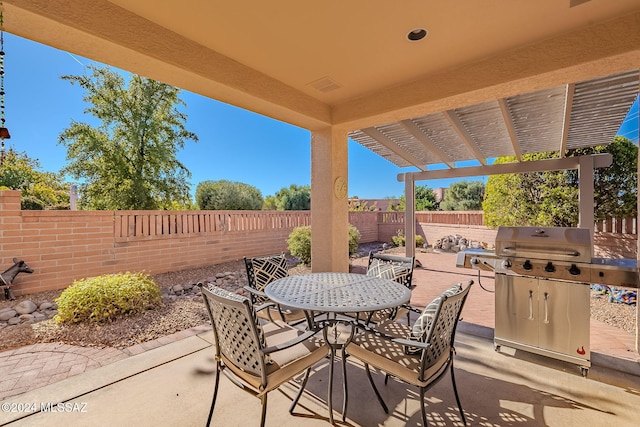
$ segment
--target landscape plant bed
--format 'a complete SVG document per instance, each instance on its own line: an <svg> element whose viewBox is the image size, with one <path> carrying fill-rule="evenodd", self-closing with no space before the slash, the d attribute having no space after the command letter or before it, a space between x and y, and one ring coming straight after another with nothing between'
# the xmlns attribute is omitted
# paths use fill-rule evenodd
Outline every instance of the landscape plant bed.
<svg viewBox="0 0 640 427"><path fill-rule="evenodd" d="M231 272L236 279L225 284L240 293L246 281L246 274L243 260L238 260L221 264L175 272L164 273L152 276L165 295L160 305L141 314L118 317L115 321L101 323L57 324L52 319L33 323L26 323L0 329L0 351L6 350L38 343L57 342L83 346L124 348L207 323L209 320L201 297L167 298L168 289L177 284L194 283L211 280ZM611 303L607 298L599 298L594 294L591 300L591 317L606 324L620 329L630 334L635 334L635 306L631 305ZM37 305L46 301L53 301L63 290L57 290L17 297L15 301L0 300L0 309L14 306L20 302L29 299ZM382 246L370 244L359 247L358 257L365 257L369 250L378 250ZM308 266L299 264L290 268L290 274L301 274L311 271ZM353 270L361 273L365 273L363 259ZM405 248L392 248L384 252L402 253Z"/></svg>

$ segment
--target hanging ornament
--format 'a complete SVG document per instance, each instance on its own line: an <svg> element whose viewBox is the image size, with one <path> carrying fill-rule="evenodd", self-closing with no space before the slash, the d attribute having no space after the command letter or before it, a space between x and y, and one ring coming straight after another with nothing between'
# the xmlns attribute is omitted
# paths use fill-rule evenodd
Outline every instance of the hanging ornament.
<svg viewBox="0 0 640 427"><path fill-rule="evenodd" d="M5 72L4 61L5 57L4 46L4 26L3 15L4 11L2 2L0 0L0 140L1 144L0 151L0 164L4 163L5 155L5 146L4 139L10 139L10 134L5 125L5 99L4 78Z"/></svg>

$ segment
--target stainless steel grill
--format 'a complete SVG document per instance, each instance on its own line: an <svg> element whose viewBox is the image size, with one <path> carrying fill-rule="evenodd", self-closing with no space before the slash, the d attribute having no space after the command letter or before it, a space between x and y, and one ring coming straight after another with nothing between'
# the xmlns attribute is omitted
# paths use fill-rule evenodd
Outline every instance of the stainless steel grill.
<svg viewBox="0 0 640 427"><path fill-rule="evenodd" d="M612 260L592 257L591 230L580 228L543 227L499 227L496 237L495 251L469 250L458 254L457 267L484 269L495 272L495 322L494 341L497 351L502 345L574 363L581 367L582 373L586 375L590 366L590 284L595 283L638 288L638 270L636 260Z"/></svg>

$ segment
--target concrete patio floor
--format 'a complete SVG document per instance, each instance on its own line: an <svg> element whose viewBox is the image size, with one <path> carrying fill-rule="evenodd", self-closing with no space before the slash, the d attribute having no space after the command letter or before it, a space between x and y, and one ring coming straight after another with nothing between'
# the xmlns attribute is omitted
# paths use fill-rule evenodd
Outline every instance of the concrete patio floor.
<svg viewBox="0 0 640 427"><path fill-rule="evenodd" d="M527 354L512 355L494 352L491 340L459 331L457 337L456 378L463 407L470 426L637 426L640 403L640 378L599 366L593 368L585 379L572 367L563 363ZM149 426L201 426L205 423L212 394L214 373L211 343L213 335L207 332L129 358L3 401L3 405L35 404L65 402L65 408L78 412L0 413L0 424L12 426L105 426L124 425ZM392 412L387 415L379 407L362 366L355 361L349 360L347 372L350 396L347 421L342 424L340 411L342 395L340 387L334 389L335 424L349 426L400 426L421 424L417 390L394 380L384 387L382 374L373 376ZM288 407L297 389L289 382L269 395L267 425L286 427L328 425L328 414L326 405L328 361L322 361L314 370L305 393L293 415L288 414ZM246 426L259 424L260 402L233 385L224 375L220 384L220 394L212 424L216 426ZM438 426L461 426L449 377L445 378L427 393L428 420ZM341 384L340 370L336 369L336 386Z"/></svg>
<svg viewBox="0 0 640 427"><path fill-rule="evenodd" d="M575 365L505 348L499 354L493 350L493 293L493 276L483 273L481 282L486 291L479 287L475 271L455 268L455 254L418 253L417 257L423 267L415 270L412 304L422 307L450 283L474 278L476 282L464 310L457 337L456 378L463 407L470 426L636 426L640 419L640 359L632 347L633 337L616 329L592 320L591 328L592 366L586 379ZM211 331L207 331L181 339L167 340L164 344L62 380L1 400L0 425L27 426L51 425L90 426L135 424L145 426L200 426L205 424L213 389L214 368ZM351 426L400 426L421 424L417 390L393 380L384 387L382 374L374 376L387 403L394 410L388 415L379 407L362 366L350 359L348 367L350 405L346 424L341 422L342 382L339 368L335 372L334 403L336 424ZM327 360L318 365L293 416L287 411L296 389L288 383L269 395L267 425L291 426L324 425L329 423L326 404L328 364ZM212 424L216 426L236 426L259 425L260 401L236 388L224 376L221 380L221 391ZM435 426L462 426L449 380L445 378L427 393L429 421ZM54 408L80 412L41 412L41 406L49 404ZM361 265L366 260L360 259L353 264ZM58 401L67 404L58 408Z"/></svg>

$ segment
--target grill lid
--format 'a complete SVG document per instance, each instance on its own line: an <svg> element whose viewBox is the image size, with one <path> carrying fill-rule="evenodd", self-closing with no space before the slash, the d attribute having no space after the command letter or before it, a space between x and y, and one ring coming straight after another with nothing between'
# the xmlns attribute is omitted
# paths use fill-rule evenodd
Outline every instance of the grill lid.
<svg viewBox="0 0 640 427"><path fill-rule="evenodd" d="M592 249L590 230L585 228L553 227L499 227L496 237L496 255L506 257L514 257L551 260L558 260L587 263L591 263Z"/></svg>

